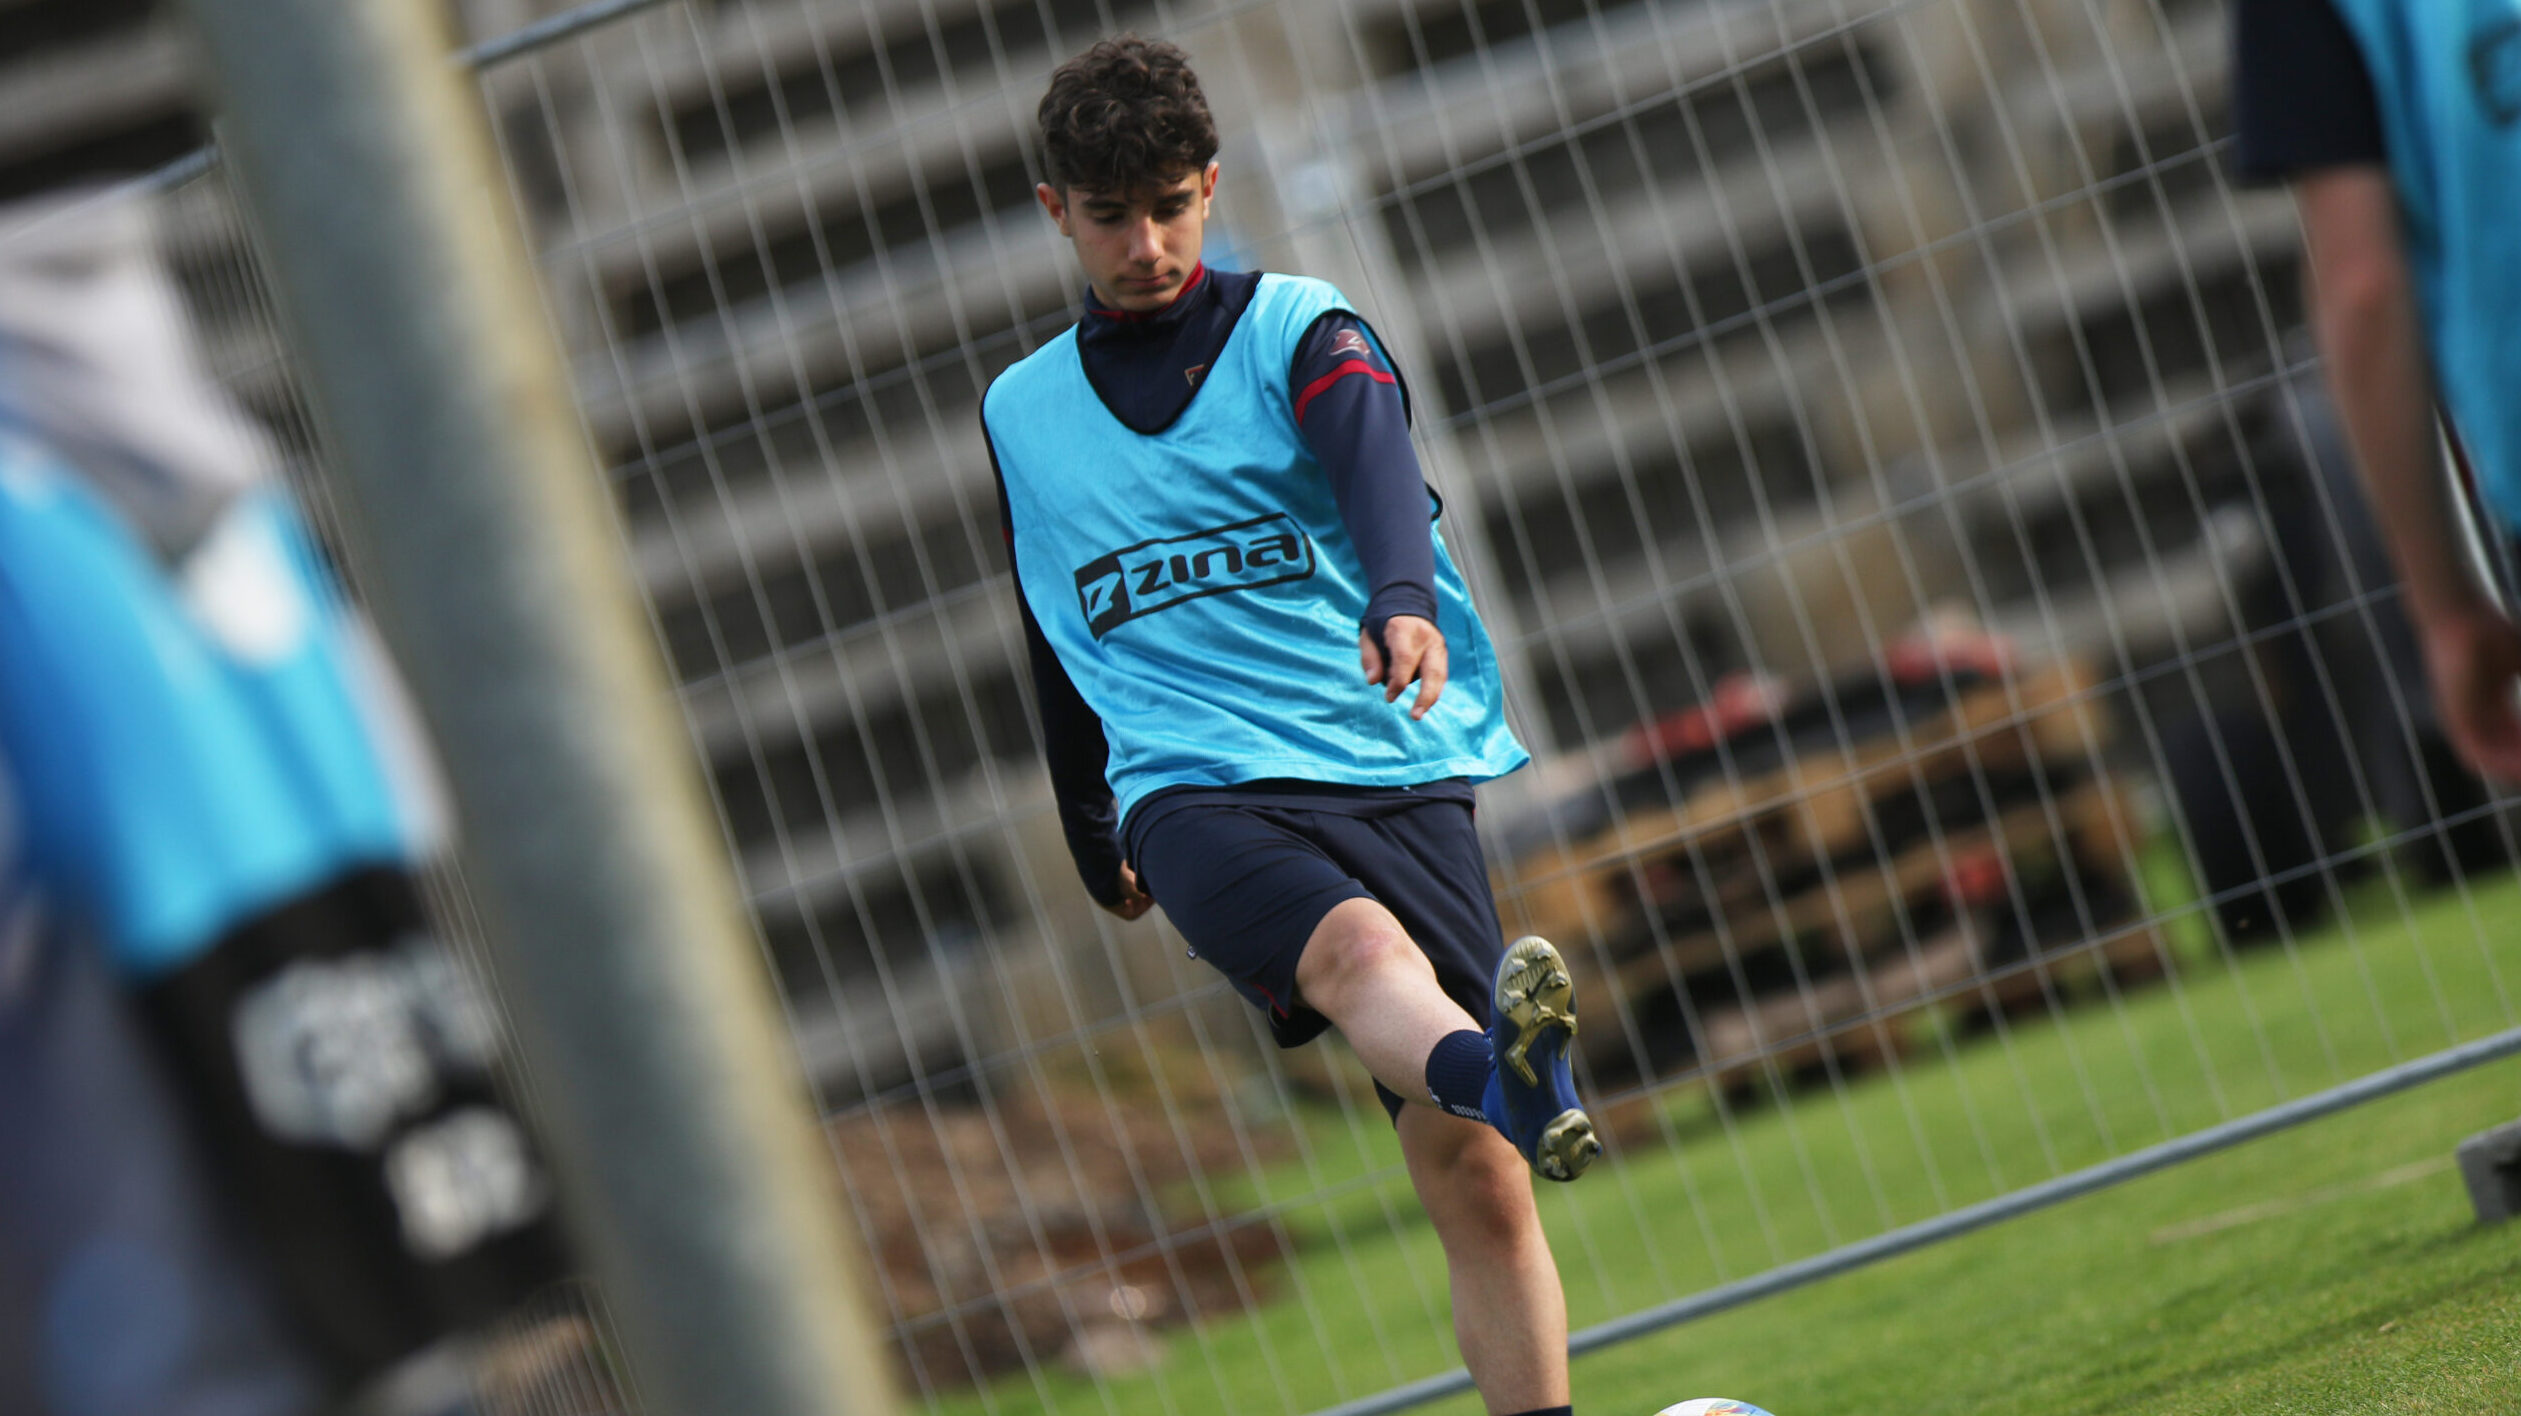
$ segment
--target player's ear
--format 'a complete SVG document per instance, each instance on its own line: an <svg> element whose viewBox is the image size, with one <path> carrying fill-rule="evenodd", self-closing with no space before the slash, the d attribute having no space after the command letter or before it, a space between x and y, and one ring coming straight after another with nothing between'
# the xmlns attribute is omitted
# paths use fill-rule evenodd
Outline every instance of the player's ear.
<svg viewBox="0 0 2521 1416"><path fill-rule="evenodd" d="M1212 158L1203 171L1200 187L1203 220L1208 214L1219 172L1219 164Z"/></svg>
<svg viewBox="0 0 2521 1416"><path fill-rule="evenodd" d="M1037 200L1056 225L1061 235L1072 236L1067 207L1063 191L1047 183L1036 185L1035 193Z"/></svg>

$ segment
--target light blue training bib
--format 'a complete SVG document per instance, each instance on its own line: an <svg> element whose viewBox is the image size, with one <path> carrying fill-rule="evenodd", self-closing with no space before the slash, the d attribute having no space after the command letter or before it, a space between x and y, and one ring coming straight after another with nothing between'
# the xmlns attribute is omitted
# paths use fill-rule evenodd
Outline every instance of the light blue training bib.
<svg viewBox="0 0 2521 1416"><path fill-rule="evenodd" d="M0 752L15 783L31 864L92 915L119 973L143 982L191 963L234 926L360 866L411 864L425 845L426 830L372 739L371 703L362 696L363 647L292 511L269 489L245 495L174 580L100 495L43 450L0 430Z"/></svg>
<svg viewBox="0 0 2521 1416"><path fill-rule="evenodd" d="M1162 787L1289 779L1368 786L1407 786L1455 776L1485 781L1529 761L1507 725L1495 653L1439 532L1435 537L1437 623L1447 640L1451 677L1439 702L1422 722L1408 719L1411 692L1388 706L1358 668L1357 631L1369 594L1325 472L1298 431L1287 381L1299 342L1321 314L1354 311L1334 287L1313 279L1266 274L1199 391L1173 425L1154 435L1133 432L1107 409L1085 375L1073 327L1006 371L986 393L983 416L1005 485L1019 589L1080 694L1103 720L1110 749L1108 773L1120 814Z"/></svg>

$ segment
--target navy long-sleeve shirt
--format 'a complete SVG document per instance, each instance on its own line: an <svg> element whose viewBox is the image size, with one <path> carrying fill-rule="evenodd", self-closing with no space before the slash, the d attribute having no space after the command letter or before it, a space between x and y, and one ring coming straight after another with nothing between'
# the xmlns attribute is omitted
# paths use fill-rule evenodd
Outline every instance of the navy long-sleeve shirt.
<svg viewBox="0 0 2521 1416"><path fill-rule="evenodd" d="M1383 626L1395 615L1435 618L1434 559L1428 491L1408 435L1409 408L1404 386L1357 317L1335 312L1318 319L1300 343L1289 370L1289 394L1299 430L1329 478L1344 528L1356 550L1371 595L1359 628L1380 643ZM1089 297L1076 342L1087 379L1108 410L1126 427L1149 436L1167 429L1188 408L1250 301L1260 276L1199 268L1178 298L1162 310L1145 314L1104 309ZM1123 852L1106 772L1109 748L1100 719L1078 692L1018 593L1048 764L1065 836L1089 893L1104 903L1117 903Z"/></svg>
<svg viewBox="0 0 2521 1416"><path fill-rule="evenodd" d="M2233 7L2231 82L2236 170L2246 181L2276 183L2326 167L2385 163L2387 152L2374 82L2354 35L2329 0L2237 0Z"/></svg>

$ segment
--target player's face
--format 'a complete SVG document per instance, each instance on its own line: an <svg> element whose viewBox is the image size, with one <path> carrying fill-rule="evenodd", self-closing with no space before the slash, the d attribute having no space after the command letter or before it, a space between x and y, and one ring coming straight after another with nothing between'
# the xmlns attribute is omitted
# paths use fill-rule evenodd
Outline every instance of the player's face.
<svg viewBox="0 0 2521 1416"><path fill-rule="evenodd" d="M1105 193L1074 186L1063 190L1046 185L1037 186L1037 197L1062 234L1070 238L1097 299L1110 308L1134 312L1157 311L1173 301L1199 264L1204 224L1212 200L1218 169L1213 161L1200 171L1128 193Z"/></svg>

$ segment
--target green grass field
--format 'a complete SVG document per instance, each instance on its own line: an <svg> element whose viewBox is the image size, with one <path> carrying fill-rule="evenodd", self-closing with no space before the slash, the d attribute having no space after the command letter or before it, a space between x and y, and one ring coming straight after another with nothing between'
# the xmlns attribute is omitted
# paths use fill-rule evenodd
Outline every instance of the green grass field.
<svg viewBox="0 0 2521 1416"><path fill-rule="evenodd" d="M1578 1409L1601 1416L1642 1416L1686 1396L1731 1395L1791 1416L2177 1411L2182 1413L2521 1412L2521 1225L2479 1230L2449 1157L2462 1136L2521 1115L2521 1063L2501 1062L1902 1258L1587 1356L1574 1370ZM2433 894L2407 908L2382 885L2363 886L2340 921L2300 944L2224 960L2193 931L2178 942L2177 982L2130 991L2121 1008L2088 998L2060 1024L2042 1018L1965 1036L1929 1031L1901 1068L1723 1113L1700 1091L1680 1095L1584 1182L1543 1196L1577 1328L1910 1223L2521 1022L2521 886L2507 881L2468 896ZM1278 1203L1299 1251L1266 1285L1259 1314L1164 1331L1162 1361L1144 1373L1099 1381L1065 1370L954 1398L942 1410L1149 1413L1307 1412L1455 1366L1440 1255L1402 1180L1388 1130L1370 1108L1367 1120L1327 1109L1298 1115L1299 1159L1224 1185L1218 1210ZM1463 1395L1423 1409L1458 1416L1481 1410Z"/></svg>

